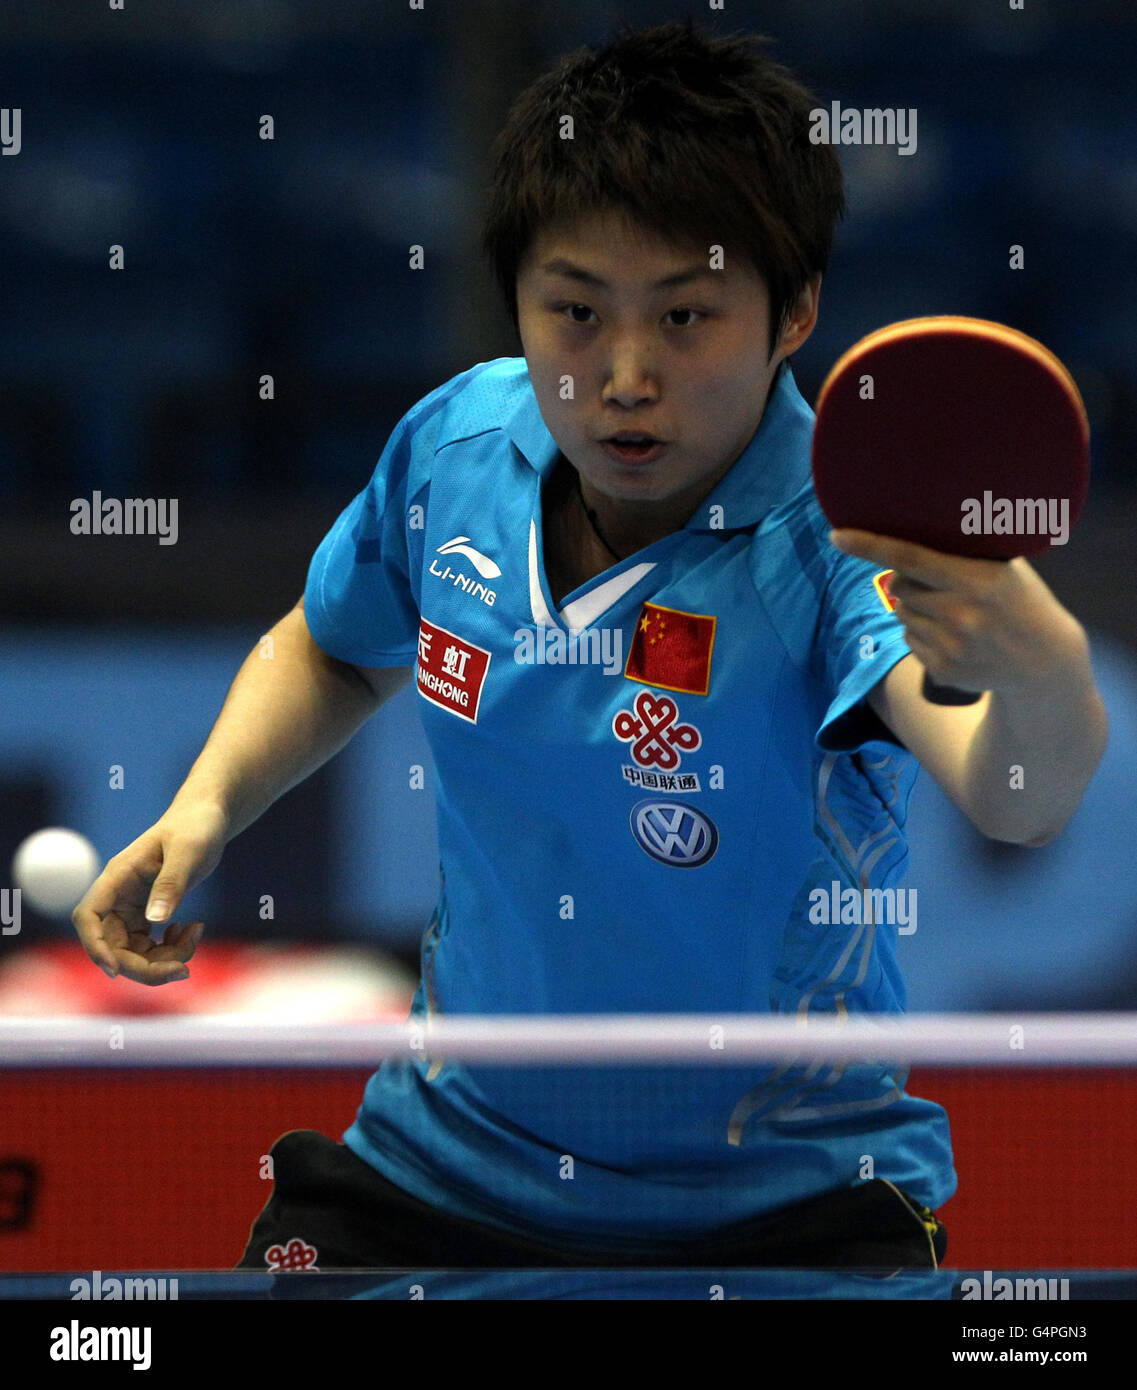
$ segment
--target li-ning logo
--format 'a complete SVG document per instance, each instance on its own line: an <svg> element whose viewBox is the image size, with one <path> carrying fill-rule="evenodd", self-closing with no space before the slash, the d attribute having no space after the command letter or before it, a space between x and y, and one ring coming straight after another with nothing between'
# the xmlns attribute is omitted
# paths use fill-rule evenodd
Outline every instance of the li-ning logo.
<svg viewBox="0 0 1137 1390"><path fill-rule="evenodd" d="M432 559L429 568L431 574L441 579L450 581L454 587L479 599L490 607L496 602L496 591L460 570L456 571L448 564L443 567L437 559ZM502 572L498 565L483 554L465 543L470 538L459 536L439 547L437 553L441 555L460 555L467 559L471 565L483 579L496 579Z"/></svg>
<svg viewBox="0 0 1137 1390"><path fill-rule="evenodd" d="M266 1251L265 1262L269 1269L276 1272L319 1272L315 1262L318 1256L317 1248L296 1237L289 1239L285 1245L275 1244Z"/></svg>
<svg viewBox="0 0 1137 1390"><path fill-rule="evenodd" d="M714 823L697 809L681 802L648 800L637 803L630 813L630 825L636 841L649 856L664 864L677 867L697 867L707 862L715 853L718 845L718 833Z"/></svg>
<svg viewBox="0 0 1137 1390"><path fill-rule="evenodd" d="M442 555L459 554L467 558L483 579L494 579L500 577L502 572L499 566L483 554L467 544L468 536L458 536L437 549L437 553Z"/></svg>

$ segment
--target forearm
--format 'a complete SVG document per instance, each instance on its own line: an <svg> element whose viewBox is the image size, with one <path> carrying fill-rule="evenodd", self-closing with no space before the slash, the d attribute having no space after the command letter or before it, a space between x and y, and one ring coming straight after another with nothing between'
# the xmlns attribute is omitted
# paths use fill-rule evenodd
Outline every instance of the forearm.
<svg viewBox="0 0 1137 1390"><path fill-rule="evenodd" d="M205 746L175 798L175 804L191 800L211 800L222 807L227 821L227 841L238 835L283 794L304 779L342 748L383 700L355 668L327 656L312 639L299 607L287 615L270 630L271 644L262 639L241 666Z"/></svg>
<svg viewBox="0 0 1137 1390"><path fill-rule="evenodd" d="M1057 676L1036 690L994 691L989 695L986 713L970 743L967 767L967 814L981 831L992 838L1020 844L1043 844L1054 838L1072 817L1104 752L1108 737L1108 719L1091 671L1088 646L1083 636Z"/></svg>

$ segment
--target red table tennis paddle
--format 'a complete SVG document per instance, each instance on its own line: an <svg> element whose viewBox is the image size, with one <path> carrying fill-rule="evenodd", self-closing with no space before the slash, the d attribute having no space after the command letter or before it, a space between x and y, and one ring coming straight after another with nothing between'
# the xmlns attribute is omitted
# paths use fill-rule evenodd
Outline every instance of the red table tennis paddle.
<svg viewBox="0 0 1137 1390"><path fill-rule="evenodd" d="M1044 346L1021 332L993 322L958 316L932 316L898 322L875 331L855 344L835 363L818 396L812 451L813 484L823 511L834 528L854 528L903 539L952 555L1001 560L1041 553L1053 543L1064 543L1084 504L1089 478L1089 426L1078 388L1061 362ZM980 694L938 685L925 675L924 697L938 704L972 704Z"/></svg>

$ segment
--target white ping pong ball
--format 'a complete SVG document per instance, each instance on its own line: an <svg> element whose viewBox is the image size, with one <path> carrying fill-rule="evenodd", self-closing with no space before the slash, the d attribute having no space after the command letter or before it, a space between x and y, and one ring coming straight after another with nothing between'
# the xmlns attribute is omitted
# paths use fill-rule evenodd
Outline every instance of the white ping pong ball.
<svg viewBox="0 0 1137 1390"><path fill-rule="evenodd" d="M29 906L44 916L66 918L88 890L102 867L100 857L92 843L84 836L67 828L52 827L35 832L19 845L12 862L12 880Z"/></svg>

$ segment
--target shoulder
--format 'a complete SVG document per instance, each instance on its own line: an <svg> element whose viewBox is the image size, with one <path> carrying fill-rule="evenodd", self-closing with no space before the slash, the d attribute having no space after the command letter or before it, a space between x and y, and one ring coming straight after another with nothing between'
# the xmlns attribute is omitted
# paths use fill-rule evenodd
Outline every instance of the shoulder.
<svg viewBox="0 0 1137 1390"><path fill-rule="evenodd" d="M801 666L842 641L845 631L871 630L883 634L898 625L876 583L881 567L839 551L829 542L830 527L810 483L768 515L752 534L747 567L758 601L795 662Z"/></svg>
<svg viewBox="0 0 1137 1390"><path fill-rule="evenodd" d="M748 560L751 577L761 596L793 593L799 598L810 596L817 605L823 601L836 575L850 558L834 548L828 539L830 527L809 481L789 499L772 510L755 529L750 541Z"/></svg>
<svg viewBox="0 0 1137 1390"><path fill-rule="evenodd" d="M416 495L434 479L438 458L451 446L480 437L487 441L486 454L497 457L502 441L507 441L513 423L534 400L524 359L504 358L476 364L436 387L410 407L392 429L371 479L371 493L386 495L402 489ZM476 451L463 451L463 462L468 465Z"/></svg>
<svg viewBox="0 0 1137 1390"><path fill-rule="evenodd" d="M512 423L534 400L525 358L501 358L477 364L451 378L417 402L399 424L418 447L436 453L452 444L497 431L507 431Z"/></svg>

